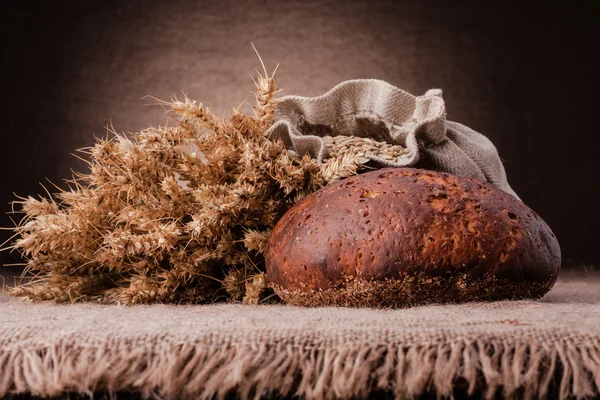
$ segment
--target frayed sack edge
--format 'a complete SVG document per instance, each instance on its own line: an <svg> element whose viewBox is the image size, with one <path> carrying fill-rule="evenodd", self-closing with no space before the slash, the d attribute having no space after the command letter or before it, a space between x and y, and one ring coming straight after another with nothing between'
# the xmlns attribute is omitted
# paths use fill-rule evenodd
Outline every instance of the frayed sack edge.
<svg viewBox="0 0 600 400"><path fill-rule="evenodd" d="M66 392L89 394L96 392L136 392L147 398L223 398L234 391L242 398L257 398L267 393L302 396L308 399L363 397L374 391L392 392L396 398L409 398L425 393L435 393L439 396L451 396L457 381L461 381L471 395L476 391L486 398L492 398L498 391L506 397L543 398L550 394L559 398L592 396L600 394L600 338L592 337L576 344L570 337L541 344L536 342L500 339L471 341L446 341L438 343L407 345L379 345L355 343L328 347L326 343L310 346L289 342L220 345L174 341L163 336L150 339L114 337L100 343L64 342L41 348L18 346L0 349L0 395L26 393L38 396L56 396Z"/></svg>

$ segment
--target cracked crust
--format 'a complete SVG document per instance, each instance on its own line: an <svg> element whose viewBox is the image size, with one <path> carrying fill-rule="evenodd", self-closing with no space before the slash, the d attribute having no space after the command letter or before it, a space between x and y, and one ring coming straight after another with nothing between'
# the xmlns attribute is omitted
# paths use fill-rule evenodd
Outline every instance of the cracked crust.
<svg viewBox="0 0 600 400"><path fill-rule="evenodd" d="M274 229L265 252L267 273L276 292L288 303L300 305L328 305L400 307L408 305L435 302L456 302L541 297L552 287L558 275L561 257L558 241L545 222L522 202L492 185L476 180L433 171L408 168L388 168L352 177L327 186L302 200L283 216Z"/></svg>
<svg viewBox="0 0 600 400"><path fill-rule="evenodd" d="M466 274L455 276L430 277L423 274L405 275L400 278L368 281L353 276L345 278L336 288L306 290L302 289L289 290L275 284L272 285L277 294L286 302L293 305L309 307L330 306L353 307L389 308L399 308L420 305L502 300L535 299L543 297L549 290L553 284L551 280L544 282L512 282L506 279L499 279L492 276L481 279L469 279Z"/></svg>

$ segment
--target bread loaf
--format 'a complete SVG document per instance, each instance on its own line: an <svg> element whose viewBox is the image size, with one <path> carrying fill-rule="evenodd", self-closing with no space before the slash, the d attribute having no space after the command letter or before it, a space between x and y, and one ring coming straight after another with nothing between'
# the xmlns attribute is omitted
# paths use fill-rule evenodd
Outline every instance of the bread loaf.
<svg viewBox="0 0 600 400"><path fill-rule="evenodd" d="M539 298L549 291L557 279L561 258L558 241L546 223L531 209L511 195L492 185L476 180L433 171L409 168L387 168L352 177L327 186L303 199L288 211L275 226L265 251L267 275L276 293L289 304L308 306L345 306L400 307L418 304L530 298Z"/></svg>

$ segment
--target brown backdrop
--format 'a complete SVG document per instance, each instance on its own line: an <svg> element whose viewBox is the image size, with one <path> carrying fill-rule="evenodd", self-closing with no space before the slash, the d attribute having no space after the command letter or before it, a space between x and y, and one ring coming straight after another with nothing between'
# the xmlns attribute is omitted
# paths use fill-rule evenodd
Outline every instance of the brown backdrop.
<svg viewBox="0 0 600 400"><path fill-rule="evenodd" d="M254 41L269 69L280 63L277 79L285 94L318 95L349 78L380 78L418 95L433 87L443 89L450 117L491 137L504 161L510 183L524 201L548 222L559 238L566 262L582 265L599 261L596 249L600 220L596 205L599 195L596 154L596 63L592 61L593 16L590 10L525 6L505 2L495 5L472 1L458 3L405 1L201 1L172 0L167 2L106 0L94 2L53 2L53 8L42 8L29 4L2 5L3 74L1 183L0 204L4 213L14 192L21 195L43 193L38 183L46 178L59 183L71 170L85 167L68 153L93 143L95 135L104 135L103 127L112 122L116 130L131 131L166 121L162 110L141 97L151 95L165 99L182 91L223 113L247 99L252 103L250 73L260 65L249 43ZM0 262L17 262L17 258L2 252ZM9 217L1 216L0 225L11 226ZM7 239L10 232L2 231L2 239Z"/></svg>

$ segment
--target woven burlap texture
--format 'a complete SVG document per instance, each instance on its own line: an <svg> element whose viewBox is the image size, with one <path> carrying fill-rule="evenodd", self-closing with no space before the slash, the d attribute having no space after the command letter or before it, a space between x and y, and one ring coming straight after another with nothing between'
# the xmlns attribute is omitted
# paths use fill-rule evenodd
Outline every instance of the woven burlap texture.
<svg viewBox="0 0 600 400"><path fill-rule="evenodd" d="M124 307L92 304L61 305L20 303L15 298L0 297L0 397L9 393L30 393L49 397L64 392L123 391L169 399L222 397L230 391L237 391L243 399L271 392L314 399L362 397L375 390L385 390L401 399L433 391L440 395L452 394L453 386L462 381L468 390L480 390L483 396L490 397L497 391L509 397L542 398L549 394L554 398L600 395L600 275L571 280L561 279L542 301L525 301L422 306L408 309L301 308L277 305L261 306L227 305L190 306L162 305Z"/></svg>
<svg viewBox="0 0 600 400"><path fill-rule="evenodd" d="M290 149L300 155L308 154L321 162L329 156L324 136L351 136L372 138L377 141L406 147L408 151L393 160L382 156L376 151L363 155L381 166L394 167L419 166L421 161L434 169L462 176L472 177L489 182L517 197L507 181L506 173L496 148L490 140L483 135L461 124L446 120L446 110L441 89L431 89L421 96L415 96L383 81L372 79L344 81L323 95L313 98L294 96L283 96L278 104L274 123L267 133L272 137L282 139Z"/></svg>

